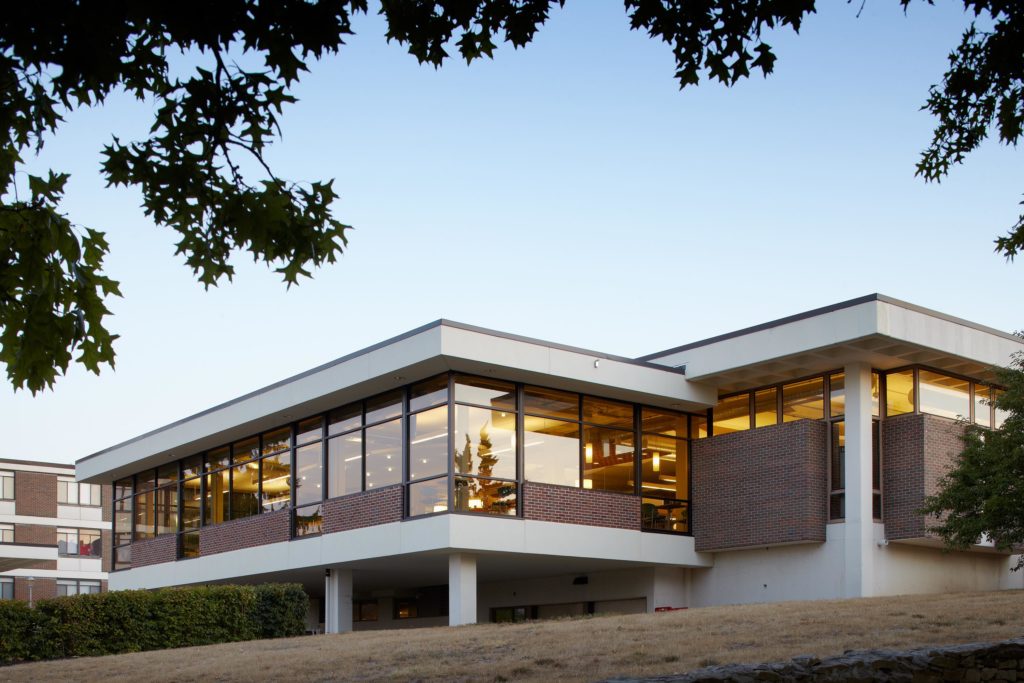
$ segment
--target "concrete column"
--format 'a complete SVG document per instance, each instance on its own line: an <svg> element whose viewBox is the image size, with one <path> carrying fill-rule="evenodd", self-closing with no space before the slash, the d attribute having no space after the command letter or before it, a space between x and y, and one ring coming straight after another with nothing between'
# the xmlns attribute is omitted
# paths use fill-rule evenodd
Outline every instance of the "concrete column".
<svg viewBox="0 0 1024 683"><path fill-rule="evenodd" d="M353 630L352 613L353 606L352 593L352 571L344 568L332 567L329 575L325 577L325 632L330 633L338 633L349 632Z"/></svg>
<svg viewBox="0 0 1024 683"><path fill-rule="evenodd" d="M680 608L689 606L689 575L688 570L673 566L654 566L651 571L651 582L647 598L647 612L653 612L660 607Z"/></svg>
<svg viewBox="0 0 1024 683"><path fill-rule="evenodd" d="M845 522L844 539L845 547L844 596L849 597L867 597L874 594L875 580L875 544L873 536L872 435L871 369L867 364L858 363L845 366Z"/></svg>
<svg viewBox="0 0 1024 683"><path fill-rule="evenodd" d="M475 556L453 552L449 557L449 626L455 626L469 624L477 623L477 583L476 560Z"/></svg>

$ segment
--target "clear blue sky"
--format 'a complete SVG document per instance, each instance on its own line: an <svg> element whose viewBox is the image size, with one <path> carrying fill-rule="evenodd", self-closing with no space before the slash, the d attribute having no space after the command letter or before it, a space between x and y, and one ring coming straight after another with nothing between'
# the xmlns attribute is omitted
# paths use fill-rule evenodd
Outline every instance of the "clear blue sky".
<svg viewBox="0 0 1024 683"><path fill-rule="evenodd" d="M914 3L906 16L895 0L861 3L825 2L797 36L785 30L770 37L779 57L775 74L727 88L711 83L678 92L669 47L630 30L621 3L569 0L525 51L502 45L493 61L422 68L396 44L386 45L378 16L361 17L343 53L313 65L282 120L284 135L269 157L281 176L311 180L334 177L341 196L335 215L356 227L342 261L288 292L273 273L239 258L235 282L205 293L174 254L174 234L145 220L136 191L105 189L98 173L100 148L113 132L128 140L145 134L153 106L118 97L103 108L76 112L38 162L73 173L65 208L78 223L109 231L108 272L122 283L124 299L112 301L109 324L119 335L117 368L96 377L76 367L43 396L0 388L0 412L5 433L0 457L70 461L440 317L616 354L635 356L876 291L1005 330L1024 328L1024 261L1009 265L992 251L992 240L1013 224L1024 183L1020 154L991 141L939 186L913 177L917 155L930 139L933 122L920 108L968 22L958 2Z"/></svg>

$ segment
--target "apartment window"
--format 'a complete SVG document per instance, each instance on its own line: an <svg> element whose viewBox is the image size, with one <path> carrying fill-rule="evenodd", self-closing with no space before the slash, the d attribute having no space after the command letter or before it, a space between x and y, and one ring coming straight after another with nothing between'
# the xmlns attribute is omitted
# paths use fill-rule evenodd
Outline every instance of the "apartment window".
<svg viewBox="0 0 1024 683"><path fill-rule="evenodd" d="M0 500L14 500L14 481L15 483L14 473L9 471L0 471Z"/></svg>
<svg viewBox="0 0 1024 683"><path fill-rule="evenodd" d="M0 578L0 600L14 600L14 582L13 578Z"/></svg>
<svg viewBox="0 0 1024 683"><path fill-rule="evenodd" d="M13 524L0 524L0 543L14 543L14 528Z"/></svg>
<svg viewBox="0 0 1024 683"><path fill-rule="evenodd" d="M89 506L98 506L102 505L101 486L96 484L77 483L72 479L58 478L57 500L59 504Z"/></svg>
<svg viewBox="0 0 1024 683"><path fill-rule="evenodd" d="M58 528L57 532L58 546L58 552L59 556L80 557L101 557L102 553L101 535L99 530L77 529L66 529Z"/></svg>
<svg viewBox="0 0 1024 683"><path fill-rule="evenodd" d="M379 610L378 601L374 599L369 599L365 600L353 600L353 621L358 622L374 622L378 621L379 615Z"/></svg>
<svg viewBox="0 0 1024 683"><path fill-rule="evenodd" d="M61 579L56 581L57 596L70 596L84 594L92 594L101 592L101 585L100 581L81 580L69 580Z"/></svg>

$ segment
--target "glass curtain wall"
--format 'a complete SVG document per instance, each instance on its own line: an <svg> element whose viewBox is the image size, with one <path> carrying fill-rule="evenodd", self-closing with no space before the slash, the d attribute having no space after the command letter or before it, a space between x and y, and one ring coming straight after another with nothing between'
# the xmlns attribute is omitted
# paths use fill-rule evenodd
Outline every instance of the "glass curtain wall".
<svg viewBox="0 0 1024 683"><path fill-rule="evenodd" d="M453 477L454 509L458 511L500 515L516 515L518 510L517 459L517 434L518 410L515 385L507 382L461 375L453 377L454 402L451 429L451 458ZM410 515L415 513L410 505Z"/></svg>
<svg viewBox="0 0 1024 683"><path fill-rule="evenodd" d="M642 448L641 475L641 510L642 528L678 532L689 532L689 501L690 477L688 440L689 436L688 419L686 415L642 407L640 413Z"/></svg>

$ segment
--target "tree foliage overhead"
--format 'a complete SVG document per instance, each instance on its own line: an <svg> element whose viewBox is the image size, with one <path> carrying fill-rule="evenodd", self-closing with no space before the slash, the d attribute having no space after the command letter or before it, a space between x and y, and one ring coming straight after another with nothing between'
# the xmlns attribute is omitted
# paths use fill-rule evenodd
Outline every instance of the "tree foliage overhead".
<svg viewBox="0 0 1024 683"><path fill-rule="evenodd" d="M948 547L955 549L967 549L984 537L991 539L999 550L1011 551L1024 545L1024 352L1016 352L1009 367L1000 370L997 377L1007 390L996 397L993 403L1008 416L999 429L990 430L974 425L966 425L963 438L964 448L955 465L940 481L940 492L926 499L923 513L937 516L941 522L930 529L939 535ZM1022 554L1015 569L1024 568L1024 556Z"/></svg>
<svg viewBox="0 0 1024 683"><path fill-rule="evenodd" d="M276 269L290 286L322 264L334 262L346 245L346 226L335 218L331 208L336 196L332 180L298 183L277 177L265 160L266 146L279 134L278 119L284 105L295 102L290 90L311 61L338 51L351 31L352 15L369 11L366 0L241 0L84 3L79 0L56 0L45 4L14 3L0 13L0 357L12 386L35 392L50 386L74 359L93 371L114 361L113 336L105 327L106 297L118 295L118 284L102 273L107 247L100 226L79 227L59 210L67 176L56 170L41 178L21 170L59 128L65 114L80 107L100 104L120 90L157 105L148 138L123 142L117 137L103 148L102 172L108 184L138 187L146 216L178 233L177 251L205 287L232 277L231 255L242 251ZM932 88L926 107L938 118L934 140L921 157L917 173L928 180L940 180L996 127L1001 141L1014 145L1021 135L1024 70L1024 4L1015 0L964 0L966 9L994 23L991 31L969 30L952 55L944 82ZM798 31L807 15L815 12L815 0L623 0L629 26L666 43L673 51L680 88L697 84L703 78L731 85L753 73L771 74L777 57L763 36L772 28L785 27ZM468 62L491 55L501 42L524 47L564 0L379 0L389 39L401 44L422 63L440 66L455 53ZM1024 224L1020 220L996 248L1011 259L1024 247ZM184 78L174 75L171 62L182 52L199 57L201 64ZM263 65L245 68L233 58L239 55Z"/></svg>

